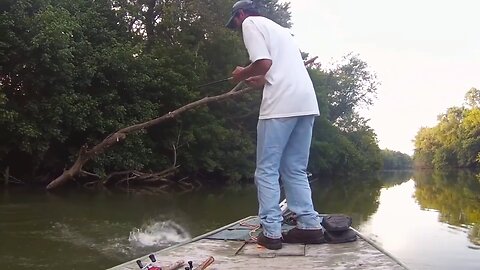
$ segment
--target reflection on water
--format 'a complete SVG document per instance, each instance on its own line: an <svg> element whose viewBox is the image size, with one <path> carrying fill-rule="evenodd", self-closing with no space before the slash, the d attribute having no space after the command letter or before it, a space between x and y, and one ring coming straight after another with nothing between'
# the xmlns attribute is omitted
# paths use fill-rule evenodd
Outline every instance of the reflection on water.
<svg viewBox="0 0 480 270"><path fill-rule="evenodd" d="M391 186L387 185L381 189L379 199L379 206L376 212L365 222L360 225L359 229L407 265L413 269L479 269L480 257L478 242L478 234L480 203L478 195L479 182L471 174L443 175L438 173L424 172L416 172L411 180Z"/></svg>
<svg viewBox="0 0 480 270"><path fill-rule="evenodd" d="M462 227L468 230L468 238L473 245L469 246L473 249L480 249L480 183L479 178L469 171L455 171L451 172L436 172L430 174L419 172L415 173L416 188L415 195L420 205L424 208L437 209L440 213L439 217L440 221L452 225Z"/></svg>
<svg viewBox="0 0 480 270"><path fill-rule="evenodd" d="M199 235L249 215L254 215L257 210L256 191L253 185L216 189L210 188L187 194L147 194L139 192L89 192L78 190L56 194L37 190L3 190L0 196L0 269L103 269ZM474 174L466 172L447 173L431 172L390 172L377 176L353 179L322 179L312 184L314 202L318 211L324 213L345 213L352 216L357 228L412 269L479 269L480 261L480 181Z"/></svg>
<svg viewBox="0 0 480 270"><path fill-rule="evenodd" d="M416 188L415 195L420 205L424 208L430 208L440 210L440 220L451 225L462 226L474 224L480 224L480 185L478 181L471 172L465 171L447 173L435 172L432 174L417 172L415 175Z"/></svg>

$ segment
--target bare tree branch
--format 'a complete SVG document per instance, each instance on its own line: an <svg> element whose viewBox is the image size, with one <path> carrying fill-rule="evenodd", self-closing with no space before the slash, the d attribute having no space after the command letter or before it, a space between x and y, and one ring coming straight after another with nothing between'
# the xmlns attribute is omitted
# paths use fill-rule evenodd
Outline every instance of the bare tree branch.
<svg viewBox="0 0 480 270"><path fill-rule="evenodd" d="M69 169L64 171L61 175L52 181L47 185L47 189L51 190L52 189L57 188L72 180L81 172L84 165L90 160L103 153L108 149L121 141L125 140L128 134L154 126L177 117L181 114L187 111L212 102L219 101L244 94L258 88L250 87L245 87L244 82L240 82L231 90L219 95L208 97L208 96L201 99L185 105L175 110L157 118L148 121L123 128L109 135L101 142L90 149L85 145L81 147L77 158L73 165ZM304 62L306 66L313 64L317 57L311 59Z"/></svg>
<svg viewBox="0 0 480 270"><path fill-rule="evenodd" d="M61 175L52 181L47 185L47 189L51 190L59 187L72 180L81 172L84 165L90 160L101 154L114 145L126 139L127 135L138 131L146 129L177 117L183 113L209 103L223 100L229 98L238 96L256 89L252 87L245 87L245 83L241 82L229 91L219 95L208 97L208 96L201 99L185 105L175 110L157 118L148 121L123 128L109 135L101 142L91 148L89 148L85 145L81 147L77 158L73 165L69 169L64 171Z"/></svg>

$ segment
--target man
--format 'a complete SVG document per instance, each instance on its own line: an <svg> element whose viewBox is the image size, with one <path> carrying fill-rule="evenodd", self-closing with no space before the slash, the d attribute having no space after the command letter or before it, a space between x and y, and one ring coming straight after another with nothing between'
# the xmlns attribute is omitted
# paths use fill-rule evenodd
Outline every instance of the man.
<svg viewBox="0 0 480 270"><path fill-rule="evenodd" d="M238 29L242 31L244 42L252 64L245 67L236 67L232 73L233 81L237 82L245 80L250 85L263 86L263 94L257 129L257 154L255 178L258 193L260 222L264 230L257 238L257 243L269 249L281 249L282 242L315 244L324 242L323 234L318 215L313 206L310 188L306 173L314 119L319 114L318 105L312 83L302 60L300 52L288 30L259 14L251 0L242 0L235 3L232 9L232 15L226 26L232 29ZM297 227L282 235L281 229L282 217L279 205L280 197L279 179L280 175L283 183L289 209L296 214Z"/></svg>

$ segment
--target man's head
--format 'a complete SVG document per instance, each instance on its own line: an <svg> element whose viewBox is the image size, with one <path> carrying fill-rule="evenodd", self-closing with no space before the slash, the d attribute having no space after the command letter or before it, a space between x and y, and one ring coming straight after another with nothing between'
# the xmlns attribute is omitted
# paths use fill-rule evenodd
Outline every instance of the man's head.
<svg viewBox="0 0 480 270"><path fill-rule="evenodd" d="M234 29L240 28L242 23L245 18L251 15L259 15L257 10L255 7L254 3L250 0L240 0L235 3L232 8L231 16L226 25L227 28Z"/></svg>

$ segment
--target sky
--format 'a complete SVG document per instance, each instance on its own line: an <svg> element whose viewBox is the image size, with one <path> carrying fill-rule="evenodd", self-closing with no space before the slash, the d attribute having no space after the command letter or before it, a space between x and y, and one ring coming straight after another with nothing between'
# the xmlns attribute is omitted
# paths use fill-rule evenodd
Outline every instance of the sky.
<svg viewBox="0 0 480 270"><path fill-rule="evenodd" d="M472 87L480 88L480 23L478 19L480 8L480 0L406 0L398 1L376 0L290 0L291 6L292 31L302 50L316 56L323 67L327 67L349 53L357 54L377 76L380 83L374 105L361 111L361 115L370 120L369 124L375 131L381 149L389 149L413 155L414 147L413 140L420 127L431 127L437 124L437 116L446 112L447 108L463 105L465 93Z"/></svg>

